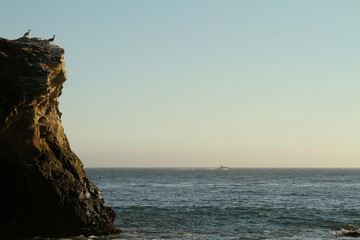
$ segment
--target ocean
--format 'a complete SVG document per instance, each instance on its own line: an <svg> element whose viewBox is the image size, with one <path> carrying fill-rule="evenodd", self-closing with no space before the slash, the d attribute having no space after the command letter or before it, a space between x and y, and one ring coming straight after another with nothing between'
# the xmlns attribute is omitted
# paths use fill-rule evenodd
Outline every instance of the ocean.
<svg viewBox="0 0 360 240"><path fill-rule="evenodd" d="M231 169L227 171L212 169L126 169L114 168L110 169L94 168L86 169L89 177L97 186L105 197L106 204L114 209L117 215L115 225L122 230L122 234L118 236L98 237L75 237L71 239L208 239L353 239L350 234L360 230L360 169Z"/></svg>

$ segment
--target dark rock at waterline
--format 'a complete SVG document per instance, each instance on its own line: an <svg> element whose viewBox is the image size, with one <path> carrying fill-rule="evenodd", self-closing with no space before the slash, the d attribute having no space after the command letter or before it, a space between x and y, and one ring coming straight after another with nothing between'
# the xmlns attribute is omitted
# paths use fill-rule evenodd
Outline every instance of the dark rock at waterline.
<svg viewBox="0 0 360 240"><path fill-rule="evenodd" d="M83 169L83 164L71 149L61 122L61 114L58 108L58 98L62 92L63 85L66 80L66 74L63 49L44 40L37 38L22 38L15 40L0 39L0 239L17 236L62 236L83 234L88 235L98 235L118 233L118 229L113 225L115 214L111 208L105 206L103 197L95 185L91 183Z"/></svg>
<svg viewBox="0 0 360 240"><path fill-rule="evenodd" d="M342 234L345 236L356 237L360 237L360 232L358 231L348 231Z"/></svg>

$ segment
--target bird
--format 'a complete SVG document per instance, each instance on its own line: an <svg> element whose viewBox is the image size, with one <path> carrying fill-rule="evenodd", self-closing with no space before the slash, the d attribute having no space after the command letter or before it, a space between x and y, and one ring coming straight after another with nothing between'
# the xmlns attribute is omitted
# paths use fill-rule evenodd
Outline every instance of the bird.
<svg viewBox="0 0 360 240"><path fill-rule="evenodd" d="M55 41L56 37L56 35L52 35L54 36L52 38L47 40L50 44L51 43Z"/></svg>
<svg viewBox="0 0 360 240"><path fill-rule="evenodd" d="M31 29L29 29L24 35L23 37L29 37L31 32Z"/></svg>

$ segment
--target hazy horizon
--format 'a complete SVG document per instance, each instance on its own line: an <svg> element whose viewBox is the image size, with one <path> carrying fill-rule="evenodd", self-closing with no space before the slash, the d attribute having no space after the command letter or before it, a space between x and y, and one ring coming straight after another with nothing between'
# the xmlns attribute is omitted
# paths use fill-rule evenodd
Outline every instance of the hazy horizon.
<svg viewBox="0 0 360 240"><path fill-rule="evenodd" d="M28 29L32 29L31 37L49 38L56 34L55 44L65 49L67 80L59 99L63 125L72 150L78 155L86 167L188 167L217 167L221 164L234 168L359 168L360 120L359 95L360 29L356 26L360 19L360 1L322 0L289 1L283 0L266 1L256 0L232 1L205 0L191 1L136 1L20 1L0 0L0 21L1 37L11 39L21 38Z"/></svg>

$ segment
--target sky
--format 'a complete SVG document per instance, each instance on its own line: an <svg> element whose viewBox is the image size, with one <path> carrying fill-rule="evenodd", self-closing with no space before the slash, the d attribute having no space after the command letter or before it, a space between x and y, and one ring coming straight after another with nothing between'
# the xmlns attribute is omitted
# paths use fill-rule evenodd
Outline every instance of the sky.
<svg viewBox="0 0 360 240"><path fill-rule="evenodd" d="M28 29L32 29L32 37L51 38L55 33L57 37L55 43L65 49L67 76L62 95L59 99L63 125L72 149L80 158L86 167L217 167L221 164L231 167L360 167L360 80L359 66L360 62L360 1L354 0L261 0L171 0L122 0L105 1L89 0L66 1L34 0L0 0L0 38L15 39L21 37Z"/></svg>

